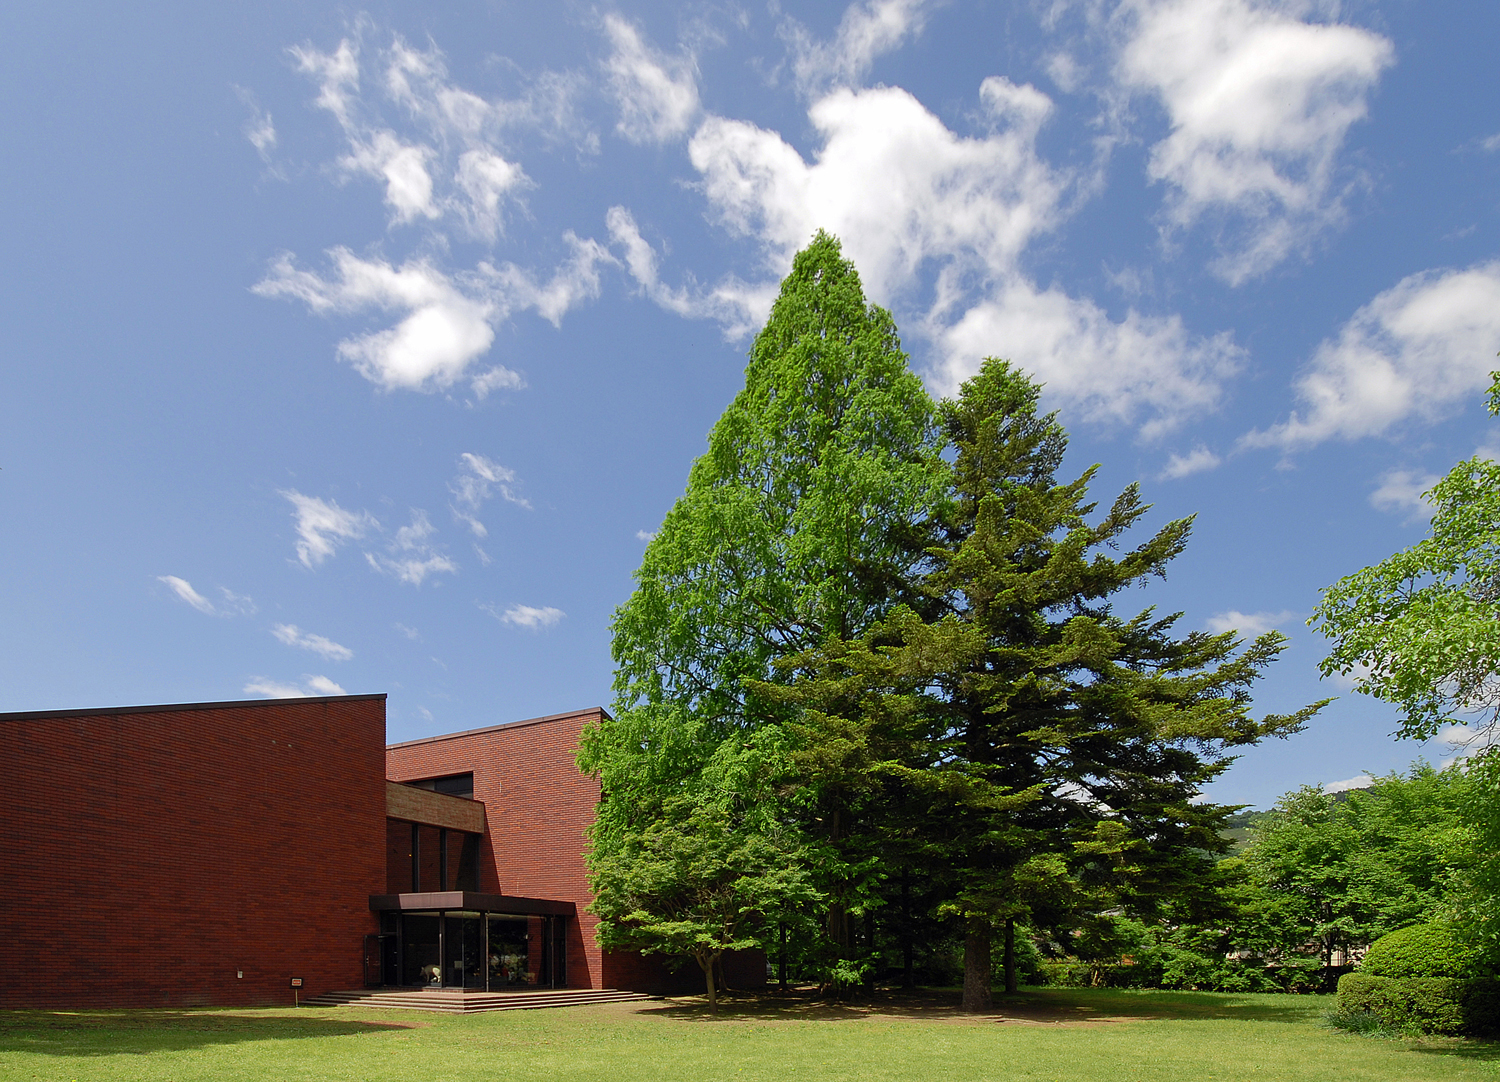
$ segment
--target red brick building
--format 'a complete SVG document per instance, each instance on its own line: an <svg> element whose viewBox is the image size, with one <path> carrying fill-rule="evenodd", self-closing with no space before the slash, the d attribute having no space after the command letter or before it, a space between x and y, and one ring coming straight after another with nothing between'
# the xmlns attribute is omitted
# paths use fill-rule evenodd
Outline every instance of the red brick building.
<svg viewBox="0 0 1500 1082"><path fill-rule="evenodd" d="M598 949L583 859L585 834L600 796L597 781L578 772L573 757L583 725L604 715L595 709L384 746L385 695L351 696L0 714L0 756L6 772L0 808L0 1007L286 1003L294 977L305 995L374 985L516 990L554 987L665 990L699 986L695 966L671 974L656 959ZM741 987L764 981L763 960L745 957L730 973Z"/></svg>

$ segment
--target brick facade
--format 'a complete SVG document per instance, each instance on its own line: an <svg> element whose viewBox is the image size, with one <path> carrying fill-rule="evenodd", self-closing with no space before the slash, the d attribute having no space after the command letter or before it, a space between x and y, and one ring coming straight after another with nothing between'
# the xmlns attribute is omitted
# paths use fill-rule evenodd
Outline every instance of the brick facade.
<svg viewBox="0 0 1500 1082"><path fill-rule="evenodd" d="M691 963L672 973L655 957L601 950L593 937L598 919L585 910L591 900L584 859L587 827L592 823L600 796L598 781L577 771L575 756L582 728L605 715L597 708L392 745L387 750L387 776L394 781L413 781L473 771L475 800L485 802L488 830L481 847L480 891L574 902L579 916L569 930L567 969L569 986L657 991L699 991L703 985L702 974ZM765 983L764 956L756 952L726 959L726 976L735 988L759 987Z"/></svg>
<svg viewBox="0 0 1500 1082"><path fill-rule="evenodd" d="M574 903L578 919L568 921L567 984L576 987L697 992L703 979L691 963L672 974L657 958L599 950L583 852L600 794L598 782L578 772L574 758L582 728L604 712L594 709L399 744L384 745L384 694L0 715L0 1008L289 1004L291 976L303 978L302 996L363 985L364 936L380 928L370 897L411 890L412 826L401 815L420 820L420 889L441 889L438 822L448 826L450 888ZM471 772L479 808L453 797L388 784ZM730 984L742 988L764 984L764 960L758 953L725 960ZM478 846L478 882L469 881L475 863L463 858L465 837Z"/></svg>
<svg viewBox="0 0 1500 1082"><path fill-rule="evenodd" d="M387 885L384 759L385 695L306 699L0 715L0 760L5 763L0 807L0 1006L125 1006L290 1003L289 977L303 977L305 994L360 986L362 935L377 928L367 900Z"/></svg>

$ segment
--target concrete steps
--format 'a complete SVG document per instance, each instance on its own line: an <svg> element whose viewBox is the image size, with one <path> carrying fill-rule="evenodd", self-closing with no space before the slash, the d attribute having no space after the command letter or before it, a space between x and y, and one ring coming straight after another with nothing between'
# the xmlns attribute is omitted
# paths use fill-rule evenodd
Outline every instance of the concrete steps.
<svg viewBox="0 0 1500 1082"><path fill-rule="evenodd" d="M331 992L301 1000L307 1006L352 1006L459 1013L548 1008L602 1003L646 1000L657 998L643 993L605 989L562 989L525 992L500 992L401 990L370 989L366 990Z"/></svg>

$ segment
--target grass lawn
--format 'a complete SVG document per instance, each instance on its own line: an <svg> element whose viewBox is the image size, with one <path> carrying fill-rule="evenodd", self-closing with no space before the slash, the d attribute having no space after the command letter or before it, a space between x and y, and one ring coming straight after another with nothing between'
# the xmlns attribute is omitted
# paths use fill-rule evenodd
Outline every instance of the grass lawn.
<svg viewBox="0 0 1500 1082"><path fill-rule="evenodd" d="M1500 1075L1500 1044L1441 1039L1395 1040L1352 1036L1321 1025L1331 1000L1325 997L1046 989L1005 1000L991 1016L961 1016L952 996L883 997L871 1006L836 1007L793 997L730 1001L716 1016L691 999L459 1016L352 1008L0 1012L0 1079L93 1080L325 1080L626 1082L934 1079L947 1080L1024 1079L1090 1082L1195 1082L1240 1079L1322 1082L1491 1078Z"/></svg>

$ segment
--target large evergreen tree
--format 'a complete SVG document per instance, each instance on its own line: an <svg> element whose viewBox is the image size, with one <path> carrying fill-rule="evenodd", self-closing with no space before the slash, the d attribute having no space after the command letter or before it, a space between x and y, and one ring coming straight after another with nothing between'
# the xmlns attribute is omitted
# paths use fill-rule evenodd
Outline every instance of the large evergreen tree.
<svg viewBox="0 0 1500 1082"><path fill-rule="evenodd" d="M1173 633L1177 616L1117 615L1112 600L1122 589L1161 574L1186 543L1191 521L1173 521L1132 550L1109 555L1149 509L1131 485L1096 522L1085 494L1094 469L1067 483L1055 479L1067 440L1054 416L1037 413L1038 387L1004 362L990 361L941 412L942 426L955 454L948 498L929 524L931 564L909 592L916 596L855 640L831 636L782 664L802 675L791 687L763 691L803 710L804 761L824 772L832 765L881 789L886 850L906 855L943 886L944 910L962 919L965 935L965 1006L988 1007L992 935L1021 919L1062 921L1109 905L1146 913L1196 890L1209 871L1227 809L1197 802L1202 786L1229 765L1225 750L1297 730L1318 707L1256 721L1249 716L1248 686L1283 647L1282 636L1268 632L1240 653L1236 634ZM809 771L808 785L828 784Z"/></svg>

